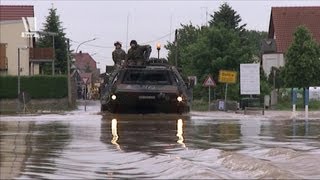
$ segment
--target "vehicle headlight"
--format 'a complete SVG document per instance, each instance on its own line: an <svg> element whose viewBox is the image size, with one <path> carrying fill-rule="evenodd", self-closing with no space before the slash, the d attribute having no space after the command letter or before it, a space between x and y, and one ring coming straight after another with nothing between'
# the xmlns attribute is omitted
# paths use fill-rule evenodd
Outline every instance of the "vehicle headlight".
<svg viewBox="0 0 320 180"><path fill-rule="evenodd" d="M117 96L116 98L116 95L112 95L111 98L112 100L116 100Z"/></svg>
<svg viewBox="0 0 320 180"><path fill-rule="evenodd" d="M181 96L178 96L177 99L178 102L181 102L183 100Z"/></svg>

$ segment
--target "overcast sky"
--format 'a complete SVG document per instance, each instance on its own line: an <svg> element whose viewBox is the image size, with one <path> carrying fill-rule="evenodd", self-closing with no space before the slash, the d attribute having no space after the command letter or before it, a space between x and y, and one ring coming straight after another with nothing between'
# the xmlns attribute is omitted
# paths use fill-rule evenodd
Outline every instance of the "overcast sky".
<svg viewBox="0 0 320 180"><path fill-rule="evenodd" d="M161 1L150 0L130 1L115 1L101 0L97 1L75 0L70 1L64 0L53 1L31 0L16 1L8 0L0 0L1 5L33 5L37 22L38 30L43 29L43 24L48 13L51 7L57 8L57 14L59 15L67 37L71 39L71 49L76 49L81 42L95 38L96 40L81 45L78 49L90 54L97 62L101 72L105 72L105 65L113 65L111 54L114 48L113 43L118 40L123 43L123 49L126 50L126 45L133 39L137 40L138 44L149 44L153 47L151 56L157 57L156 43L161 43L162 47L168 41L173 41L174 37L174 30L180 27L180 24L191 24L200 26L205 24L206 20L210 20L210 14L218 10L220 5L225 2L228 2L230 6L240 14L243 23L247 24L246 28L251 30L268 31L271 7L280 6L320 6L320 0L302 0L298 1L268 0L257 0L241 1L243 0L223 1L214 0L208 1L169 1L171 0ZM160 52L160 57L166 57L167 51L162 48Z"/></svg>

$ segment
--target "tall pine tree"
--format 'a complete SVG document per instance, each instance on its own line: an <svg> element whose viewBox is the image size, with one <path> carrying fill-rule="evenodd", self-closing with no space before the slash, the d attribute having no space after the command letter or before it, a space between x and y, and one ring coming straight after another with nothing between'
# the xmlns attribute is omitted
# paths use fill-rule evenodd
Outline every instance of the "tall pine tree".
<svg viewBox="0 0 320 180"><path fill-rule="evenodd" d="M230 6L226 3L225 3L220 6L219 11L214 12L214 15L210 15L212 19L209 21L209 25L212 26L223 26L227 29L234 29L234 30L242 32L244 29L246 25L246 24L241 25L239 24L241 21L242 20L239 14L234 10L233 10L231 6Z"/></svg>
<svg viewBox="0 0 320 180"><path fill-rule="evenodd" d="M61 24L62 24L57 13L57 9L52 7L49 11L49 14L46 18L46 22L42 25L44 25L43 32L53 32L58 34L54 37L55 57L55 73L60 74L66 74L67 70L67 46L66 39L64 31L65 30L62 26ZM52 47L53 41L53 40L52 36L47 34L43 34L39 39L38 43L39 47ZM42 64L41 67L43 70L45 74L51 74L51 65L49 64Z"/></svg>

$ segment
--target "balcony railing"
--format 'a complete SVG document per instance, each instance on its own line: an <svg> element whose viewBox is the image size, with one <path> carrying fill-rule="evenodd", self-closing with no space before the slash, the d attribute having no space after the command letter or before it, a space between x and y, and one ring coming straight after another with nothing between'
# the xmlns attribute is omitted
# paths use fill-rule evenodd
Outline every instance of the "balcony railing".
<svg viewBox="0 0 320 180"><path fill-rule="evenodd" d="M53 48L30 48L29 51L29 56L30 60L35 61L52 61L54 57Z"/></svg>

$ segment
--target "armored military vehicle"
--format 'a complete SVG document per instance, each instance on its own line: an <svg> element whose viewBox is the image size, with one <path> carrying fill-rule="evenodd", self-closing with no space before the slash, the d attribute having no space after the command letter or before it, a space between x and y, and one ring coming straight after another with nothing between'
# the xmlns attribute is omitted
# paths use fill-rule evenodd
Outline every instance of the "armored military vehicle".
<svg viewBox="0 0 320 180"><path fill-rule="evenodd" d="M105 85L101 95L101 111L108 111L114 113L177 113L179 114L189 112L190 108L190 99L188 95L188 85L184 81L176 67L169 65L166 61L162 62L152 62L150 61L142 66L126 66L115 68L110 76L108 81Z"/></svg>

